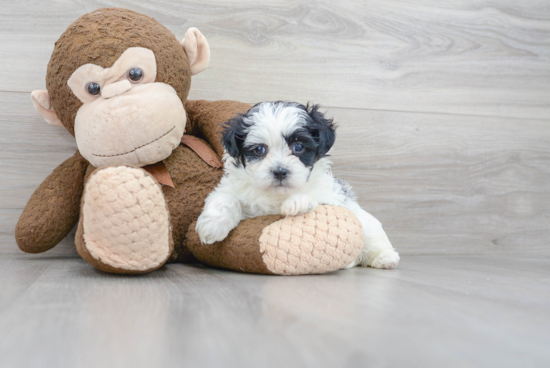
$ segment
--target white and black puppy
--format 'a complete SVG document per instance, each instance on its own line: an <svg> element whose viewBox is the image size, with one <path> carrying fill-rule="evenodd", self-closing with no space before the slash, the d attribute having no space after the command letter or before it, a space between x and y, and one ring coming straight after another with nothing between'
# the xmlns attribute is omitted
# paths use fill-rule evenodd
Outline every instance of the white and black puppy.
<svg viewBox="0 0 550 368"><path fill-rule="evenodd" d="M349 267L357 265L379 268L395 268L400 258L392 246L379 221L359 206L349 185L343 181L333 177L330 168L330 161L325 157L335 142L335 125L320 112L318 105L306 106L291 102L262 102L252 107L246 114L237 116L226 123L222 141L226 151L223 158L225 173L218 186L206 199L204 209L197 222L196 229L202 242L208 244L223 240L243 219L272 214L295 215L312 211L320 204L342 206L352 211L362 224L365 235L364 247L359 257Z"/></svg>

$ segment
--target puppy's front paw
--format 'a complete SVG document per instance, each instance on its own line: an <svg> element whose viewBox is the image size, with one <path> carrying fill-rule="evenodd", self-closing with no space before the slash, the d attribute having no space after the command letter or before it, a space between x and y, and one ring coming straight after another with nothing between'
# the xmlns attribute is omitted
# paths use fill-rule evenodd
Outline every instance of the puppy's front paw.
<svg viewBox="0 0 550 368"><path fill-rule="evenodd" d="M393 249L385 249L376 255L369 266L374 268L387 269L391 269L396 268L400 260L398 253Z"/></svg>
<svg viewBox="0 0 550 368"><path fill-rule="evenodd" d="M311 195L303 194L294 194L285 200L281 206L281 213L286 216L292 216L309 212L315 210L318 204L315 200Z"/></svg>
<svg viewBox="0 0 550 368"><path fill-rule="evenodd" d="M230 231L234 228L229 221L220 221L219 217L213 218L208 216L203 213L199 217L195 228L199 236L201 243L206 244L212 244L218 241L224 240L228 235Z"/></svg>

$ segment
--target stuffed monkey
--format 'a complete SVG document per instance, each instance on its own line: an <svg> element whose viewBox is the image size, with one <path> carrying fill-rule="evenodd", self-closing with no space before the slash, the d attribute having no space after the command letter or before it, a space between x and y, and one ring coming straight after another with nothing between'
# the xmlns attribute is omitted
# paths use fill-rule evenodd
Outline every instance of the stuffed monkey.
<svg viewBox="0 0 550 368"><path fill-rule="evenodd" d="M194 228L206 197L217 185L223 173L222 164L221 125L236 114L246 112L251 105L234 101L187 101L192 76L206 70L211 53L206 39L196 28L190 28L181 42L166 28L150 17L126 9L104 8L84 15L71 24L56 43L48 68L46 79L47 90L31 92L33 105L49 124L66 128L76 139L78 151L53 171L34 192L20 217L15 234L18 246L25 252L36 253L47 251L56 245L78 224L75 242L78 253L91 265L106 272L135 274L150 272L169 262L201 262L210 266L254 273L275 274L303 274L328 272L344 267L355 259L361 249L363 234L358 220L348 211L340 207L322 206L312 213L295 217L266 216L243 221L224 241L210 245L201 244Z"/></svg>

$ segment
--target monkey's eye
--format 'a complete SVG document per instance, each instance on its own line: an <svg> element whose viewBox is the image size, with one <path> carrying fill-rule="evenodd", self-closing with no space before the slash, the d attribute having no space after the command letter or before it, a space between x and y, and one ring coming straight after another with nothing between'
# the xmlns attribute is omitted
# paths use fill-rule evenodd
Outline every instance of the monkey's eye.
<svg viewBox="0 0 550 368"><path fill-rule="evenodd" d="M138 82L143 78L144 74L142 69L138 68L134 68L128 71L128 78L133 82Z"/></svg>
<svg viewBox="0 0 550 368"><path fill-rule="evenodd" d="M96 96L96 95L100 94L101 90L101 87L96 83L91 82L86 85L86 89L90 95Z"/></svg>
<svg viewBox="0 0 550 368"><path fill-rule="evenodd" d="M292 146L292 152L295 154L299 154L303 152L304 151L304 147L302 143L298 142Z"/></svg>
<svg viewBox="0 0 550 368"><path fill-rule="evenodd" d="M259 146L254 149L254 153L259 156L262 156L266 154L267 150L265 146Z"/></svg>

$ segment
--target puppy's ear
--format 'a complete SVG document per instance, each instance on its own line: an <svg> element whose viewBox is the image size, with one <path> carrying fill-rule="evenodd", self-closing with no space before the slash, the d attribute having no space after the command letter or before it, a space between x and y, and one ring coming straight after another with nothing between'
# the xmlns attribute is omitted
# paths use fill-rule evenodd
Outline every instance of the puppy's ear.
<svg viewBox="0 0 550 368"><path fill-rule="evenodd" d="M317 159L324 157L334 144L335 140L335 132L336 126L333 122L333 118L327 119L324 114L319 111L320 106L315 104L310 104L308 103L306 107L307 112L312 121L308 126L313 137L318 145L317 152Z"/></svg>
<svg viewBox="0 0 550 368"><path fill-rule="evenodd" d="M236 158L238 163L240 161L243 155L242 150L245 138L248 132L248 125L245 123L243 114L238 114L237 116L229 120L223 124L223 128L222 143L226 151L231 157Z"/></svg>

